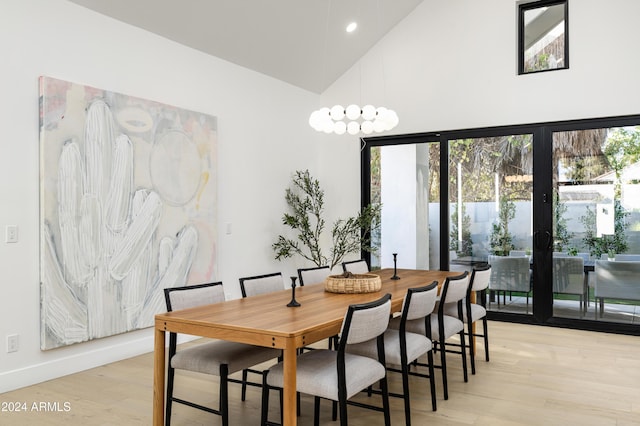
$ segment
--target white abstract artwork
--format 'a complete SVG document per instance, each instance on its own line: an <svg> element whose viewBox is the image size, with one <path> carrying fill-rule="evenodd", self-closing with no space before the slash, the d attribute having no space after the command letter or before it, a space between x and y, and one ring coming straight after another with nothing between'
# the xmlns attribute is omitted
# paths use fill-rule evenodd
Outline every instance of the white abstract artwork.
<svg viewBox="0 0 640 426"><path fill-rule="evenodd" d="M216 166L217 122L215 117L117 93L47 77L40 77L41 297L41 349L46 350L151 326L156 313L166 311L163 288L208 282L216 275Z"/></svg>

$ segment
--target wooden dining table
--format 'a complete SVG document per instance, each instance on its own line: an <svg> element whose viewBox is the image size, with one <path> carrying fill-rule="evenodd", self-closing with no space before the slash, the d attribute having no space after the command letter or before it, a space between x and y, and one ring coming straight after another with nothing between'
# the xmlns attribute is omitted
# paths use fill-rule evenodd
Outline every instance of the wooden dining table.
<svg viewBox="0 0 640 426"><path fill-rule="evenodd" d="M343 318L349 305L373 301L387 293L391 294L392 312L400 311L407 289L427 285L436 280L442 286L447 276L459 276L460 272L398 269L396 273L400 279L392 280L395 271L391 268L370 272L380 276L382 283L381 290L377 292L357 294L342 294L326 292L322 284L297 287L295 295L300 307L286 307L291 300L291 290L271 293L155 315L154 355L153 425L164 425L165 383L165 333L172 332L282 349L284 366L283 411L284 426L296 425L296 359L298 349L339 333Z"/></svg>

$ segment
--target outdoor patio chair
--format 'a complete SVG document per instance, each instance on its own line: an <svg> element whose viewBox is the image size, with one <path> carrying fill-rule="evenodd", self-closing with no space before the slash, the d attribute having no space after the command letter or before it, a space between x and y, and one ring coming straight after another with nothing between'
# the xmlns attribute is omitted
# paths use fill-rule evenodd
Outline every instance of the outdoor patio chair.
<svg viewBox="0 0 640 426"><path fill-rule="evenodd" d="M499 306L500 302L499 294L503 294L503 303L506 304L506 293L511 294L515 292L525 293L526 299L527 313L528 309L529 296L532 290L531 279L530 265L528 257L496 256L492 255L488 257L491 268L491 276L489 285L489 289L496 294Z"/></svg>
<svg viewBox="0 0 640 426"><path fill-rule="evenodd" d="M574 256L566 257L553 257L553 294L567 294L579 296L581 317L586 308L586 304L588 296L588 288L585 281L584 265L584 261L582 257Z"/></svg>
<svg viewBox="0 0 640 426"><path fill-rule="evenodd" d="M603 317L604 311L604 299L614 299L640 301L640 262L622 261L614 261L596 260L595 265L595 281L594 294L596 301L595 311L597 320L598 314L598 307L600 311L600 317Z"/></svg>

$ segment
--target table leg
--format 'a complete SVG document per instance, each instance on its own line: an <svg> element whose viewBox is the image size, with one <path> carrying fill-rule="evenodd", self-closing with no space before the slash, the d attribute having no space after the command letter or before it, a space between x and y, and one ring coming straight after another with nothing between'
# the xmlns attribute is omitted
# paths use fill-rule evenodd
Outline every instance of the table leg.
<svg viewBox="0 0 640 426"><path fill-rule="evenodd" d="M296 398L296 377L297 355L297 349L293 343L293 342L287 344L283 352L284 360L284 366L283 370L284 375L283 398L283 420L285 426L295 426L297 423Z"/></svg>
<svg viewBox="0 0 640 426"><path fill-rule="evenodd" d="M153 425L156 426L164 425L164 405L165 385L164 381L165 377L165 333L163 329L155 328L154 341L154 374L153 397Z"/></svg>
<svg viewBox="0 0 640 426"><path fill-rule="evenodd" d="M474 356L477 352L476 345L476 340L475 336L476 330L476 322L472 322L472 327L470 331L471 334L470 339L473 339ZM472 290L470 297L470 303L474 304L477 303L477 299L476 292Z"/></svg>

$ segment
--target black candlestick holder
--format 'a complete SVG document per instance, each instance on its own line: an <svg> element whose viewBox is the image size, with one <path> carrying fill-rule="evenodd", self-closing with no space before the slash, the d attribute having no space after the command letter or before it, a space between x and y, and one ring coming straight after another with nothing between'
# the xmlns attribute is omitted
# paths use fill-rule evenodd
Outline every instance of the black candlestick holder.
<svg viewBox="0 0 640 426"><path fill-rule="evenodd" d="M394 269L394 273L392 277L390 278L393 280L397 280L401 278L397 275L397 253L393 253Z"/></svg>
<svg viewBox="0 0 640 426"><path fill-rule="evenodd" d="M296 301L295 296L296 281L297 277L295 276L290 276L292 283L291 282L292 293L292 297L291 301L287 304L287 307L297 307L301 306L299 302Z"/></svg>

